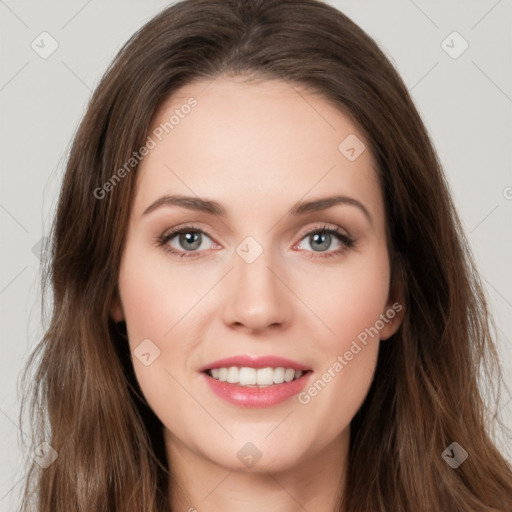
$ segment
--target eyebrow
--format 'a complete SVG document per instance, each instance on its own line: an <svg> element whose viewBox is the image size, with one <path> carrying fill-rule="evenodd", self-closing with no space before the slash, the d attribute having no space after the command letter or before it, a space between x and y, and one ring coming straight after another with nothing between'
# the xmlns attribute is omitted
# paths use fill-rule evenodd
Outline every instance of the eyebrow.
<svg viewBox="0 0 512 512"><path fill-rule="evenodd" d="M228 215L226 209L219 203L215 201L192 196L176 195L165 195L156 200L145 209L142 215L142 217L159 208L167 206L176 206L219 216L224 218ZM322 211L339 204L353 206L359 209L365 216L370 223L373 224L371 215L366 207L359 200L343 195L336 195L297 203L289 210L288 214L294 216L298 216L313 212Z"/></svg>

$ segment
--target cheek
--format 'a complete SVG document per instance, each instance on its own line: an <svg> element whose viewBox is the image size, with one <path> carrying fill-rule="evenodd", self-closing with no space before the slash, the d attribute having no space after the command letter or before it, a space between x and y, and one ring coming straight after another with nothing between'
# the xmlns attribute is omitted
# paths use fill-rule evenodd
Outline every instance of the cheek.
<svg viewBox="0 0 512 512"><path fill-rule="evenodd" d="M303 294L314 305L324 325L319 325L318 334L314 341L314 350L322 356L322 362L314 377L298 400L312 416L325 425L325 437L335 436L339 429L347 426L362 404L371 384L377 360L379 345L379 328L382 328L380 315L386 312L389 288L389 268L387 264L387 253L382 248L352 266L349 273L340 267L337 278L315 282L324 282L323 292L313 288L303 289Z"/></svg>
<svg viewBox="0 0 512 512"><path fill-rule="evenodd" d="M316 343L321 343L320 351L332 357L333 353L342 353L350 348L351 342L359 336L364 339L367 329L374 327L381 314L385 312L389 293L389 280L390 276L386 249L383 245L362 257L354 258L350 263L329 269L329 275L324 269L321 274L313 275L304 283L300 292L323 325L319 324L319 337ZM317 283L317 287L310 284Z"/></svg>
<svg viewBox="0 0 512 512"><path fill-rule="evenodd" d="M165 258L152 256L152 252L133 246L125 254L120 268L119 289L125 320L135 374L144 395L157 415L161 412L179 405L177 398L181 396L179 382L183 381L182 374L191 368L190 355L195 343L194 326L201 309L196 306L202 295L211 287L210 280L201 278L175 268L171 269ZM202 284L204 290L197 287Z"/></svg>
<svg viewBox="0 0 512 512"><path fill-rule="evenodd" d="M189 287L179 271L174 271L171 278L169 274L169 268L162 264L160 259L150 258L148 254L134 248L126 254L120 269L119 289L130 342L134 346L145 338L156 339L159 343L171 336L170 332L181 317L186 314L186 308L190 309L194 295L194 287Z"/></svg>
<svg viewBox="0 0 512 512"><path fill-rule="evenodd" d="M165 425L173 425L174 418L169 412L179 410L183 400L182 391L178 383L182 380L175 370L175 360L184 363L187 359L186 349L182 343L171 344L175 332L179 331L180 325L174 326L185 313L184 306L189 302L183 298L182 283L170 282L163 274L163 269L143 255L134 250L127 254L120 269L119 288L127 329L128 338L135 375L142 392L152 410Z"/></svg>

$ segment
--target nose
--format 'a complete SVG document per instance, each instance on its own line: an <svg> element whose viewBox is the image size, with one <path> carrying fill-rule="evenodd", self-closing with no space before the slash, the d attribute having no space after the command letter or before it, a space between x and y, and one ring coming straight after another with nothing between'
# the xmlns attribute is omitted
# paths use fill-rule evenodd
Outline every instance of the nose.
<svg viewBox="0 0 512 512"><path fill-rule="evenodd" d="M223 313L223 318L226 325L249 332L260 332L268 328L285 328L291 324L293 305L293 294L287 286L287 276L271 257L271 251L265 251L254 261L249 263L234 253L234 268L227 279L226 286L222 293L224 302Z"/></svg>

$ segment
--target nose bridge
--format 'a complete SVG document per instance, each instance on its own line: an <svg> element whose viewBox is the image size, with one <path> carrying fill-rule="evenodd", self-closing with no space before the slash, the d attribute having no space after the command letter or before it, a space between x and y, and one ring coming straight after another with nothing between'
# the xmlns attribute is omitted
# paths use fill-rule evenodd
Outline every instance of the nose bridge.
<svg viewBox="0 0 512 512"><path fill-rule="evenodd" d="M291 311L290 297L285 297L289 292L277 276L280 267L273 256L274 252L271 247L266 247L252 236L248 236L237 246L233 255L234 270L231 276L230 285L232 289L228 295L229 299L228 304L225 304L225 322L232 324L241 324L252 330L260 330L268 326L276 324L285 324L289 322Z"/></svg>

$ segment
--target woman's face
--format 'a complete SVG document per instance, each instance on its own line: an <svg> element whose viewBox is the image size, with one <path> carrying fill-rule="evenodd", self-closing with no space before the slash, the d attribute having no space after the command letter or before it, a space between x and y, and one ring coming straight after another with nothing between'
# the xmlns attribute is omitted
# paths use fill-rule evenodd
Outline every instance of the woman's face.
<svg viewBox="0 0 512 512"><path fill-rule="evenodd" d="M212 82L188 84L167 100L155 117L147 144L147 154L139 166L137 187L120 270L118 298L111 308L115 321L126 320L135 373L149 405L163 423L168 450L174 461L189 455L231 469L254 471L277 471L315 460L320 454L339 453L348 446L349 424L363 401L372 381L380 340L389 337L399 325L399 308L389 295L390 277L383 200L367 144L353 123L319 96L281 81L254 83L221 77Z"/></svg>

